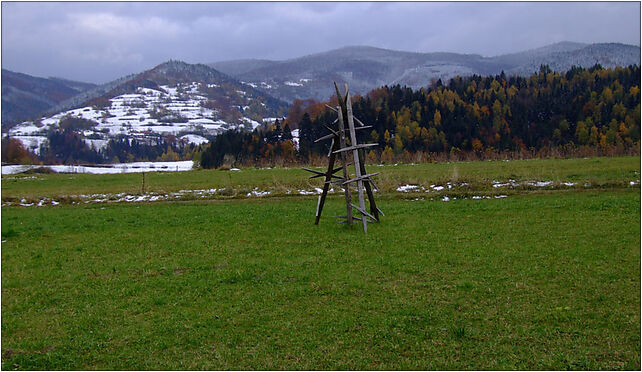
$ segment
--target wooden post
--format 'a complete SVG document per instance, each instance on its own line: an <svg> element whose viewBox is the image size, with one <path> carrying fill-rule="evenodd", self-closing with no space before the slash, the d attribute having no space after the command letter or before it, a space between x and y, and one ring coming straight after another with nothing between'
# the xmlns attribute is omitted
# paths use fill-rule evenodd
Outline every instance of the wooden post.
<svg viewBox="0 0 642 372"><path fill-rule="evenodd" d="M368 179L364 184L369 202L371 214L375 217L375 221L379 222L379 212L374 199L374 195L371 187L371 183ZM362 174L367 174L365 167L365 150L360 150L360 166Z"/></svg>
<svg viewBox="0 0 642 372"><path fill-rule="evenodd" d="M319 197L316 212L315 225L318 225L321 215L324 204L330 184L334 171L334 164L336 155L333 151L338 147L338 139L332 142L328 164L328 170L325 175L325 179L322 193Z"/></svg>
<svg viewBox="0 0 642 372"><path fill-rule="evenodd" d="M359 203L360 210L365 212L365 205L363 191L363 184L360 161L358 152L356 134L354 126L353 114L352 110L350 97L347 83L345 84L346 92L346 102L348 125L352 147L355 147L353 151L354 167L357 180L357 184ZM364 231L367 233L367 221L366 217L362 212L362 223Z"/></svg>
<svg viewBox="0 0 642 372"><path fill-rule="evenodd" d="M340 148L346 148L345 130L343 112L341 106L337 106L339 127ZM347 214L346 216L347 220L347 224L350 228L352 225L352 212L351 197L350 184L344 184L343 186L345 191ZM343 169L344 181L348 179L348 170L347 163L346 159L347 155L345 152L341 152L341 157Z"/></svg>

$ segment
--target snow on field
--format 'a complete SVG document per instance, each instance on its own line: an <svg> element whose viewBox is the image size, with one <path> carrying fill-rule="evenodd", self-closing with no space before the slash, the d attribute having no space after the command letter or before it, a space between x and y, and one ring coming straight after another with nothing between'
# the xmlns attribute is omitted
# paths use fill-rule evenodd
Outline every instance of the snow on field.
<svg viewBox="0 0 642 372"><path fill-rule="evenodd" d="M188 135L181 136L180 139L183 140L187 141L188 143L192 143L198 145L205 143L209 141L207 138L197 135L192 134L188 134Z"/></svg>
<svg viewBox="0 0 642 372"><path fill-rule="evenodd" d="M395 190L398 192L404 192L415 191L419 191L419 186L417 185L402 185L404 186L400 186Z"/></svg>
<svg viewBox="0 0 642 372"><path fill-rule="evenodd" d="M315 188L314 191L300 190L298 190L298 194L303 195L313 195L320 194L324 191L320 188Z"/></svg>
<svg viewBox="0 0 642 372"><path fill-rule="evenodd" d="M291 131L292 137L292 141L294 145L296 150L298 151L299 147L299 129L295 129Z"/></svg>
<svg viewBox="0 0 642 372"><path fill-rule="evenodd" d="M529 181L524 183L527 185L538 187L546 187L551 185L554 183L551 181Z"/></svg>
<svg viewBox="0 0 642 372"><path fill-rule="evenodd" d="M285 117L266 117L262 119L263 123L270 124L272 124L276 122L276 120L278 120L282 122L285 118Z"/></svg>
<svg viewBox="0 0 642 372"><path fill-rule="evenodd" d="M38 155L40 154L40 146L48 141L45 136L25 136L11 136L18 140L22 143L24 148Z"/></svg>
<svg viewBox="0 0 642 372"><path fill-rule="evenodd" d="M259 197L270 195L272 193L269 191L259 191L256 187L254 191L253 189L249 194L248 192L246 196L248 197L252 196Z"/></svg>
<svg viewBox="0 0 642 372"><path fill-rule="evenodd" d="M554 181L525 181L520 183L510 178L508 182L502 182L494 180L492 182L492 186L495 188L501 188L509 186L513 188L521 186L543 187L554 186ZM577 183L567 182L561 182L560 185L569 186L575 186Z"/></svg>
<svg viewBox="0 0 642 372"><path fill-rule="evenodd" d="M284 83L285 85L295 87L301 87L305 85L303 84L310 82L311 80L312 79L302 78L297 81L299 82L285 81Z"/></svg>
<svg viewBox="0 0 642 372"><path fill-rule="evenodd" d="M515 180L510 179L508 182L502 183L498 181L493 180L493 187L496 188L504 187L509 186L514 187L519 186L519 182L518 184Z"/></svg>
<svg viewBox="0 0 642 372"><path fill-rule="evenodd" d="M246 117L242 117L241 120L251 125L252 129L253 130L260 126L261 124L257 122Z"/></svg>
<svg viewBox="0 0 642 372"><path fill-rule="evenodd" d="M92 145L96 150L100 150L105 148L107 146L108 140L104 139L87 139L83 140L85 141L91 149Z"/></svg>
<svg viewBox="0 0 642 372"><path fill-rule="evenodd" d="M17 174L32 169L44 167L49 168L58 173L78 173L101 174L132 173L163 171L187 171L193 169L193 161L168 162L141 162L114 164L101 166L62 165L12 165L2 166L2 174Z"/></svg>

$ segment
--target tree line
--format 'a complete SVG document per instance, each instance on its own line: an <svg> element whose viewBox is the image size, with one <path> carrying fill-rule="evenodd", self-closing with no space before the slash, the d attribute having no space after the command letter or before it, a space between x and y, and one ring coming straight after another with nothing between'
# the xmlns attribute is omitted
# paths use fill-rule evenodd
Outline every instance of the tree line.
<svg viewBox="0 0 642 372"><path fill-rule="evenodd" d="M604 69L599 64L590 68L574 67L564 73L554 72L547 66L541 66L539 72L527 77L507 76L503 73L493 76L455 77L446 84L438 80L429 88L416 90L398 85L380 87L363 96L352 96L354 115L373 128L360 132L359 142L379 143L379 147L368 152L369 161L393 161L413 159L418 153L424 159L441 155L458 158L465 154L475 157L482 158L504 153L537 155L555 150L561 153L573 154L577 150L591 151L595 154L607 154L640 153L640 67L633 66ZM335 96L328 102L295 100L284 123L257 129L252 133L229 132L213 141L203 153L202 167L215 167L232 162L256 163L269 161L304 162L316 161L328 153L329 143L315 143L314 140L328 133L324 126L331 126L337 115L325 105L335 106L337 101ZM282 125L299 130L298 150L292 151L292 140L280 134Z"/></svg>

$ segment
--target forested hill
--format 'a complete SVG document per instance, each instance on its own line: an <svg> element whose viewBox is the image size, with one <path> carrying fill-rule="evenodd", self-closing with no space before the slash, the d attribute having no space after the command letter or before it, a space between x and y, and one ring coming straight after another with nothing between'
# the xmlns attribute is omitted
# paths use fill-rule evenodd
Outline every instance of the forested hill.
<svg viewBox="0 0 642 372"><path fill-rule="evenodd" d="M354 115L373 128L361 141L378 142L380 147L367 153L371 159L385 161L418 153L496 153L500 151L531 151L541 149L591 147L602 150L640 150L640 66L610 69L603 69L599 65L589 69L575 67L564 73L553 72L546 66L542 66L539 73L526 77L500 75L484 77L478 76L452 78L445 86L440 82L428 89L414 90L399 86L385 86L372 91L364 97L354 96L353 101ZM295 156L304 161L311 157L327 153L328 144L312 142L327 133L323 125L331 125L336 116L321 103L294 101L286 123L291 128L299 128L299 147ZM227 158L250 161L272 156L283 156L279 151L286 139L274 140L274 134L255 132L251 134L238 134L237 147ZM207 159L222 159L224 154L217 154L226 147L216 143L230 139L222 137L209 146ZM272 145L262 139L272 137Z"/></svg>

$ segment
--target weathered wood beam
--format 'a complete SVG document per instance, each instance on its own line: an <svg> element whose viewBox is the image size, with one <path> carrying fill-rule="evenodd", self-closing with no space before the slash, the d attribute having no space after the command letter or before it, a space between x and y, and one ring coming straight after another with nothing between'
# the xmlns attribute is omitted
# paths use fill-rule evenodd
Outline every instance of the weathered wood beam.
<svg viewBox="0 0 642 372"><path fill-rule="evenodd" d="M343 113L341 106L338 106L337 109L338 113L339 131L339 141L340 147L346 147L345 131ZM344 190L346 201L347 218L350 226L352 225L352 219L351 196L351 192L349 187L345 187ZM345 151L340 153L343 169L343 179L349 179L346 162L347 163L346 155ZM335 82L335 87L338 93L338 88ZM333 152L334 155L336 152Z"/></svg>
<svg viewBox="0 0 642 372"><path fill-rule="evenodd" d="M349 151L354 151L359 149L371 147L376 146L378 146L378 144L374 143L370 143L372 144L360 144L347 147L341 148L335 151L337 153Z"/></svg>
<svg viewBox="0 0 642 372"><path fill-rule="evenodd" d="M335 173L342 169L344 167L340 167L330 170L329 168L328 171L324 172L319 171L307 168L302 168L302 169L312 173L315 173L315 175L310 177L311 178L315 178L321 176L335 175L332 173Z"/></svg>
<svg viewBox="0 0 642 372"><path fill-rule="evenodd" d="M373 220L375 220L375 217L373 216L364 209L360 208L357 206L353 204L352 207L356 209L364 216L370 217Z"/></svg>
<svg viewBox="0 0 642 372"><path fill-rule="evenodd" d="M318 225L320 219L324 204L328 191L330 185L326 182L332 179L336 155L331 151L329 156L330 156L328 163L328 169L325 175L325 180L322 193L319 197L317 207L315 218L315 225ZM338 147L338 141L333 141L331 149ZM317 171L311 170L315 173Z"/></svg>
<svg viewBox="0 0 642 372"><path fill-rule="evenodd" d="M362 122L356 117L354 117L354 120L362 127L367 126Z"/></svg>
<svg viewBox="0 0 642 372"><path fill-rule="evenodd" d="M380 174L380 172L375 172L377 173L374 173L363 175L362 176L353 178L348 180L343 183L344 184L352 183L358 181L360 181L369 180L371 176L372 177L376 175Z"/></svg>
<svg viewBox="0 0 642 372"><path fill-rule="evenodd" d="M327 172L323 172L307 168L301 168L304 170L309 172L314 173L318 175L325 175L326 173Z"/></svg>
<svg viewBox="0 0 642 372"><path fill-rule="evenodd" d="M365 205L363 191L363 182L360 178L362 177L358 149L364 146L358 147L354 123L352 108L349 91L347 82L345 83L347 116L349 133L353 149L353 158L356 177L357 179L359 204L360 210L365 211ZM364 233L367 233L367 222L365 218L362 218ZM364 216L363 212L361 216Z"/></svg>
<svg viewBox="0 0 642 372"><path fill-rule="evenodd" d="M359 131L360 130L372 128L374 126L363 126L355 128L356 131Z"/></svg>
<svg viewBox="0 0 642 372"><path fill-rule="evenodd" d="M325 104L326 107L330 109L336 113L338 112L336 108L332 107L327 104Z"/></svg>
<svg viewBox="0 0 642 372"><path fill-rule="evenodd" d="M339 132L338 132L334 130L328 126L324 124L322 125L327 129L333 133L331 134L333 134L338 137L340 136Z"/></svg>
<svg viewBox="0 0 642 372"><path fill-rule="evenodd" d="M373 191L370 186L371 183L376 189L377 187L373 180L370 177L365 184L366 191L368 198L370 207L370 211L374 216L375 221L379 222L379 209L376 204ZM362 173L366 173L365 164L365 150L360 150L359 155L362 160L360 163Z"/></svg>
<svg viewBox="0 0 642 372"><path fill-rule="evenodd" d="M314 141L314 143L318 143L318 142L329 139L333 139L335 136L335 134L333 133L326 135L319 138Z"/></svg>
<svg viewBox="0 0 642 372"><path fill-rule="evenodd" d="M314 143L317 143L321 141L333 138L337 135L337 133L333 131L333 133L326 135L323 136L315 140ZM372 128L372 126L366 126L364 127L360 127L354 129L356 130L360 130L365 129ZM325 127L329 129L327 126Z"/></svg>

